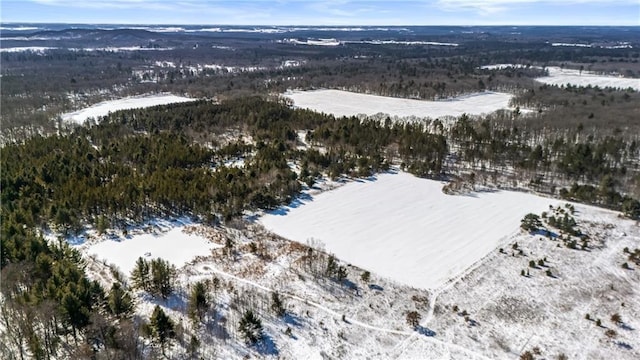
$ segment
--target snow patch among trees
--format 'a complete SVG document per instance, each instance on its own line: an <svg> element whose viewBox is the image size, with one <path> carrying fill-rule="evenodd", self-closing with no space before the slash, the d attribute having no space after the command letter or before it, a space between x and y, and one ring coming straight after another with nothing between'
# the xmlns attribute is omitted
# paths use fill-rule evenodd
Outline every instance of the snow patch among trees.
<svg viewBox="0 0 640 360"><path fill-rule="evenodd" d="M430 101L389 97L356 93L338 90L317 90L313 91L293 91L285 93L284 96L290 98L297 107L305 108L338 116L353 116L361 114L372 115L381 113L393 116L406 117L434 118L449 116L457 117L463 114L476 115L491 113L500 109L509 108L509 102L512 97L512 94L493 92L484 92L438 101Z"/></svg>
<svg viewBox="0 0 640 360"><path fill-rule="evenodd" d="M115 111L128 109L141 108L174 103L193 101L198 99L183 97L170 94L161 94L159 95L151 95L136 97L129 97L121 99L103 102L74 112L63 114L61 118L65 121L81 124L90 118L97 118L108 114Z"/></svg>

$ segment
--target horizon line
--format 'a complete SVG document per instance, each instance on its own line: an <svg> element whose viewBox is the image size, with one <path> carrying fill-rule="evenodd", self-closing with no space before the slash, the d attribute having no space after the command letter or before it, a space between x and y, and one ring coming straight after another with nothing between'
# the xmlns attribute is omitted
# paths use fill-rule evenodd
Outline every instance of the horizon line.
<svg viewBox="0 0 640 360"><path fill-rule="evenodd" d="M319 27L333 27L337 28L352 27L380 27L384 26L389 27L445 27L449 26L464 27L477 27L481 26L492 27L636 27L640 28L640 25L617 25L609 24L605 25L599 24L575 24L571 25L549 24L462 24L417 25L419 24L367 24L349 25L345 24L341 25L331 24L317 24L313 25L309 24L240 24L208 23L165 23L125 22L121 23L115 22L59 22L55 21L51 22L35 21L0 21L0 24L55 24L62 25L66 24L75 25L138 25L161 26L174 26L178 25L187 26L249 26L272 27L291 27L296 26Z"/></svg>

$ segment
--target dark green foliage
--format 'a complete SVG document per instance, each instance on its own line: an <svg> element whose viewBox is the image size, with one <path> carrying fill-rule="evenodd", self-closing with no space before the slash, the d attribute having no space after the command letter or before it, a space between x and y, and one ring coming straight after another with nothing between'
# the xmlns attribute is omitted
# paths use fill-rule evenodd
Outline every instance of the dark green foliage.
<svg viewBox="0 0 640 360"><path fill-rule="evenodd" d="M247 310L243 315L239 323L239 330L241 335L248 344L255 344L260 341L263 337L263 329L261 320L250 310Z"/></svg>
<svg viewBox="0 0 640 360"><path fill-rule="evenodd" d="M134 287L140 289L147 291L155 296L160 296L166 299L173 291L176 273L175 267L163 259L152 259L150 263L141 257L136 262L134 269L132 270L131 279Z"/></svg>
<svg viewBox="0 0 640 360"><path fill-rule="evenodd" d="M334 255L330 255L327 261L327 265L325 271L325 275L330 278L334 278L338 283L342 283L347 277L347 270L345 266L339 264Z"/></svg>
<svg viewBox="0 0 640 360"><path fill-rule="evenodd" d="M271 308L273 312L274 312L276 316L281 317L285 315L286 313L286 306L284 302L278 292L273 292L271 295Z"/></svg>
<svg viewBox="0 0 640 360"><path fill-rule="evenodd" d="M131 281L134 288L141 289L147 291L151 290L150 267L149 262L143 258L139 257L136 262L135 266L131 274Z"/></svg>
<svg viewBox="0 0 640 360"><path fill-rule="evenodd" d="M526 231L530 232L534 232L538 230L538 229L542 227L542 223L539 216L535 214L531 213L528 213L521 221L521 228Z"/></svg>
<svg viewBox="0 0 640 360"><path fill-rule="evenodd" d="M326 276L331 277L333 277L337 271L338 265L334 255L330 255L328 258L325 272Z"/></svg>
<svg viewBox="0 0 640 360"><path fill-rule="evenodd" d="M151 287L150 292L155 295L158 295L166 299L173 291L176 274L175 266L171 265L168 261L159 258L151 260Z"/></svg>
<svg viewBox="0 0 640 360"><path fill-rule="evenodd" d="M173 322L170 317L166 315L164 311L157 305L156 306L153 312L151 317L149 323L150 332L152 337L161 347L163 353L164 355L165 347L171 339L175 337L175 326Z"/></svg>
<svg viewBox="0 0 640 360"><path fill-rule="evenodd" d="M613 185L609 185L610 176L603 179L603 186L599 188L589 185L579 185L575 182L570 189L561 189L560 196L565 199L579 201L609 208L621 211L626 216L632 219L640 219L640 201L629 196L621 194L614 189Z"/></svg>
<svg viewBox="0 0 640 360"><path fill-rule="evenodd" d="M577 224L575 220L572 216L565 212L562 216L552 216L548 217L547 221L549 225L558 229L570 235L576 236L580 236L581 232L576 228Z"/></svg>
<svg viewBox="0 0 640 360"><path fill-rule="evenodd" d="M204 282L200 281L195 283L192 287L191 292L189 296L188 303L188 312L190 319L194 322L198 321L202 321L209 307L209 301L207 293L208 291L208 286Z"/></svg>
<svg viewBox="0 0 640 360"><path fill-rule="evenodd" d="M360 276L362 282L367 283L370 281L371 273L369 271L365 271L361 274L361 278Z"/></svg>
<svg viewBox="0 0 640 360"><path fill-rule="evenodd" d="M118 317L125 317L131 315L133 308L133 301L129 293L118 283L114 283L107 297L107 305L110 312L114 315Z"/></svg>

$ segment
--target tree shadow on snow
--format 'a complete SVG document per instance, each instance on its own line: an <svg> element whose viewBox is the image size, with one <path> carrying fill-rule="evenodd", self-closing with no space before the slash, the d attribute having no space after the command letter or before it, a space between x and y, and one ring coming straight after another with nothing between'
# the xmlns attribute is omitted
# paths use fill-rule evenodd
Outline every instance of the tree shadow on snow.
<svg viewBox="0 0 640 360"><path fill-rule="evenodd" d="M358 288L357 284L352 281L348 279L344 279L342 283L343 286L350 290L357 291L358 289Z"/></svg>
<svg viewBox="0 0 640 360"><path fill-rule="evenodd" d="M275 209L268 212L269 214L274 215L283 216L287 215L290 209L294 209L313 201L313 197L306 193L301 193L288 204L289 205L279 207Z"/></svg>
<svg viewBox="0 0 640 360"><path fill-rule="evenodd" d="M379 291L383 291L384 289L384 288L376 284L369 284L369 289Z"/></svg>
<svg viewBox="0 0 640 360"><path fill-rule="evenodd" d="M625 342L619 341L615 344L622 348L627 350L631 350L634 348L629 344Z"/></svg>
<svg viewBox="0 0 640 360"><path fill-rule="evenodd" d="M416 330L419 334L430 337L434 337L436 335L435 331L432 330L428 328L419 325L415 327L415 332Z"/></svg>
<svg viewBox="0 0 640 360"><path fill-rule="evenodd" d="M256 349L261 355L266 356L270 355L275 356L279 356L279 351L276 344L270 336L264 333L261 341L256 344Z"/></svg>
<svg viewBox="0 0 640 360"><path fill-rule="evenodd" d="M550 237L554 239L558 237L558 234L555 233L551 231L544 229L538 229L529 233L532 235L539 235L545 237Z"/></svg>
<svg viewBox="0 0 640 360"><path fill-rule="evenodd" d="M302 327L302 323L300 318L294 314L286 313L283 317L283 321L288 325L294 326L297 327Z"/></svg>
<svg viewBox="0 0 640 360"><path fill-rule="evenodd" d="M618 326L624 330L630 331L634 331L635 329L629 325L625 323L622 323Z"/></svg>

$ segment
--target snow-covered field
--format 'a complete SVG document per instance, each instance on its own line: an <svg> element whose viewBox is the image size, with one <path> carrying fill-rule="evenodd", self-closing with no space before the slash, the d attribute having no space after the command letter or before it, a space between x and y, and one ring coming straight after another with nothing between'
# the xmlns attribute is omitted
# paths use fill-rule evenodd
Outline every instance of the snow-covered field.
<svg viewBox="0 0 640 360"><path fill-rule="evenodd" d="M407 117L434 118L449 116L457 117L463 114L476 115L491 113L500 109L508 108L512 95L506 93L490 92L478 93L440 101L429 101L397 98L356 93L338 90L317 90L313 91L290 91L283 95L291 99L298 108L305 108L338 116L352 116L360 114L373 115L379 113L388 114L392 116Z"/></svg>
<svg viewBox="0 0 640 360"><path fill-rule="evenodd" d="M443 183L437 181L420 179L405 172L380 174L374 181L354 181L332 191L324 192L307 200L299 200L289 207L279 209L262 217L259 221L268 229L284 237L303 243L314 242L323 246L339 258L358 266L407 285L425 289L438 287L481 259L500 244L511 234L519 230L520 221L527 212L543 210L557 201L550 199L523 193L505 191L489 191L457 196L447 195L442 192Z"/></svg>
<svg viewBox="0 0 640 360"><path fill-rule="evenodd" d="M596 74L596 73L584 70L583 71L572 69L565 69L558 67L545 67L550 75L534 79L545 84L561 86L569 84L576 86L597 86L602 88L607 87L619 88L623 89L632 88L637 91L640 91L640 79L628 78L617 76ZM501 70L509 68L530 68L542 70L544 68L537 66L531 66L520 64L492 64L483 66L480 69L493 70Z"/></svg>
<svg viewBox="0 0 640 360"><path fill-rule="evenodd" d="M640 92L640 79L627 78L612 76L599 75L584 71L569 69L562 69L558 67L548 67L549 76L536 78L537 81L547 84L559 86L569 84L576 86L590 86L621 88L623 89L632 88Z"/></svg>
<svg viewBox="0 0 640 360"><path fill-rule="evenodd" d="M161 258L168 261L179 268L198 256L207 256L211 254L211 250L220 246L211 242L202 235L189 233L183 224L160 232L136 234L129 237L119 237L107 239L89 246L85 252L92 255L96 255L98 259L103 260L110 264L114 264L125 274L130 274L138 258L142 257L148 260L157 258Z"/></svg>
<svg viewBox="0 0 640 360"><path fill-rule="evenodd" d="M11 53L22 52L26 52L43 53L49 50L53 50L58 48L54 47L44 47L33 46L29 47L18 47L0 48L0 53L5 52Z"/></svg>
<svg viewBox="0 0 640 360"><path fill-rule="evenodd" d="M193 101L196 99L167 94L163 94L159 95L153 95L137 97L129 97L121 99L103 102L81 110L69 113L63 114L61 118L65 121L81 124L90 118L98 118L106 115L112 112L120 110L148 107L174 103Z"/></svg>

